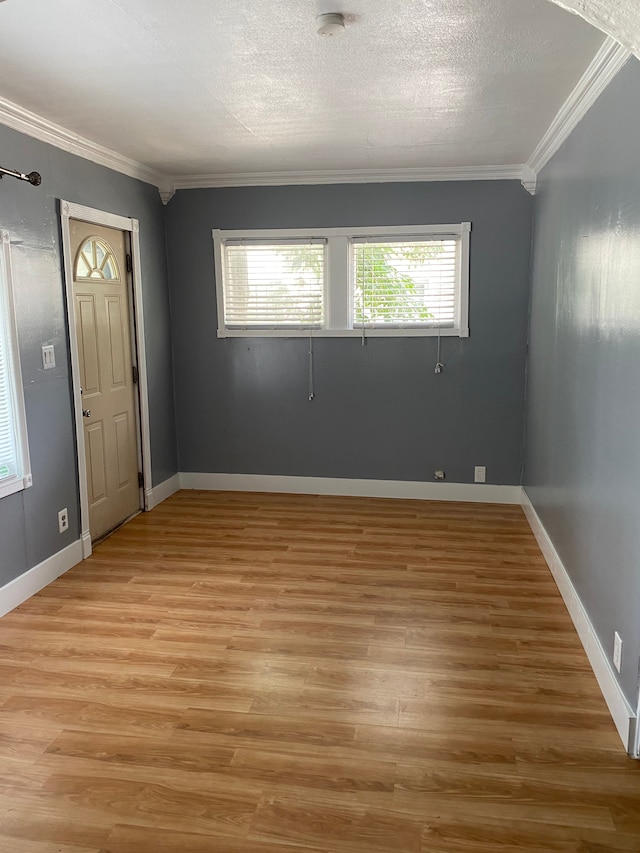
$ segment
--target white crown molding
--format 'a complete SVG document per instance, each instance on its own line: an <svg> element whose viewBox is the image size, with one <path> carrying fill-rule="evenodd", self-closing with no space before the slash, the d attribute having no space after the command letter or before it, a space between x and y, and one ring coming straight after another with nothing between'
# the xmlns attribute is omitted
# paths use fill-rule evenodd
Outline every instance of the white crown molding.
<svg viewBox="0 0 640 853"><path fill-rule="evenodd" d="M170 178L166 178L161 186L158 187L160 196L163 204L167 205L172 198L175 193L175 189L173 185L173 180Z"/></svg>
<svg viewBox="0 0 640 853"><path fill-rule="evenodd" d="M633 54L612 38L607 37L573 90L560 109L526 163L525 168L527 174L537 176L627 61ZM529 184L533 183L533 191L523 179L523 184L530 192L535 193L535 181L527 180Z"/></svg>
<svg viewBox="0 0 640 853"><path fill-rule="evenodd" d="M523 166L521 182L523 186L531 195L535 195L537 182L537 175L528 165Z"/></svg>
<svg viewBox="0 0 640 853"><path fill-rule="evenodd" d="M93 141L72 132L0 96L0 123L67 152L84 158L131 177L164 189L168 183L168 178L160 173L141 163L126 157Z"/></svg>
<svg viewBox="0 0 640 853"><path fill-rule="evenodd" d="M375 169L299 171L185 175L172 177L173 189L220 188L224 187L301 185L367 183L499 180L521 180L523 173L523 166L519 164L499 166L446 167L405 168L383 170Z"/></svg>
<svg viewBox="0 0 640 853"><path fill-rule="evenodd" d="M168 204L177 189L221 188L226 187L307 185L364 183L520 180L530 192L533 182L529 167L520 164L488 166L434 167L387 169L293 171L287 172L222 173L191 175L167 175L75 133L0 96L0 123L70 153L157 187L163 203Z"/></svg>

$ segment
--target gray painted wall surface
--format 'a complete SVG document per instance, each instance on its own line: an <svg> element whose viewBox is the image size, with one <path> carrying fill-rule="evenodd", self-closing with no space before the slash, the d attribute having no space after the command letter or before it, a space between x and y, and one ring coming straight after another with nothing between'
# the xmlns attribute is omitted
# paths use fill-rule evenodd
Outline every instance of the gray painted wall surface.
<svg viewBox="0 0 640 853"><path fill-rule="evenodd" d="M179 456L181 471L249 473L432 481L435 467L445 469L448 481L472 482L474 464L487 464L489 483L518 484L520 480L532 198L517 181L238 188L179 191L167 207L167 219ZM320 339L315 342L316 400L307 400L307 340L298 339L218 339L211 229L400 225L458 222L472 220L471 248L470 339L443 338L444 373L435 376L436 338L371 339L364 349L359 339Z"/></svg>
<svg viewBox="0 0 640 853"><path fill-rule="evenodd" d="M590 616L607 655L611 658L614 631L618 629L624 641L621 686L635 708L640 636L640 64L633 58L614 80L542 173L536 198L525 477L525 486Z"/></svg>
<svg viewBox="0 0 640 853"><path fill-rule="evenodd" d="M42 173L43 183L38 189L6 177L0 183L0 226L10 231L19 334L33 480L33 487L0 500L0 586L32 567L79 538L79 517L70 372L64 304L58 204L59 198L139 219L142 261L150 405L153 479L156 484L177 472L170 336L169 301L167 287L163 209L157 189L0 126L1 164L6 167ZM41 361L41 344L55 344L57 367L44 373ZM69 508L70 528L64 535L58 534L57 511L65 506Z"/></svg>

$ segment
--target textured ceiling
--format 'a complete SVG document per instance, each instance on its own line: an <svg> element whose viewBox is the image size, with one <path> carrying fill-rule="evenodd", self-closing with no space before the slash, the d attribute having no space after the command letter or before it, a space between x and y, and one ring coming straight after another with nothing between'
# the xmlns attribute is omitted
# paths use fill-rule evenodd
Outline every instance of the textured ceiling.
<svg viewBox="0 0 640 853"><path fill-rule="evenodd" d="M0 4L0 95L64 127L167 174L180 174L497 165L524 163L604 39L601 32L546 0L350 0L342 6L335 0L181 0L91 0L10 0ZM320 38L315 31L315 14L326 10L347 12L347 29L337 38Z"/></svg>
<svg viewBox="0 0 640 853"><path fill-rule="evenodd" d="M558 5L580 16L610 36L640 57L640 16L638 4L638 0L550 0Z"/></svg>

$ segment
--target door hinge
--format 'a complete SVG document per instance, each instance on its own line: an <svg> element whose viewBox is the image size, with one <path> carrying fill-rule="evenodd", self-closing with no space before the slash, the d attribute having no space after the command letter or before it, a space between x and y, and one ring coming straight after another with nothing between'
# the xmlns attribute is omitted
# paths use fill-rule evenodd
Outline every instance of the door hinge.
<svg viewBox="0 0 640 853"><path fill-rule="evenodd" d="M138 472L138 484L140 488L143 488L144 484L144 477L142 472Z"/></svg>
<svg viewBox="0 0 640 853"><path fill-rule="evenodd" d="M126 271L128 272L132 272L132 258L130 254L126 254Z"/></svg>
<svg viewBox="0 0 640 853"><path fill-rule="evenodd" d="M132 376L133 382L134 384L138 384L139 380L139 373L138 369L136 365L133 365L132 370Z"/></svg>

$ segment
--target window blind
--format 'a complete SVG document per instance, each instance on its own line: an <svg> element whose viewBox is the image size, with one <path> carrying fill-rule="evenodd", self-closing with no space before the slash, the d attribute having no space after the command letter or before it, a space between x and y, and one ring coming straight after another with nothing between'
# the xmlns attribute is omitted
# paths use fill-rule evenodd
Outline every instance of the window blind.
<svg viewBox="0 0 640 853"><path fill-rule="evenodd" d="M354 324L359 325L384 326L417 326L421 325L449 328L454 326L456 317L456 296L459 262L459 240L454 238L385 240L364 238L352 240L353 276L354 280L353 303Z"/></svg>
<svg viewBox="0 0 640 853"><path fill-rule="evenodd" d="M224 322L228 328L321 327L324 320L325 240L306 239L301 241L273 242L226 241L223 245Z"/></svg>
<svg viewBox="0 0 640 853"><path fill-rule="evenodd" d="M16 395L14 390L15 372L12 355L12 307L9 296L9 272L7 260L8 243L2 244L2 235L0 231L0 496L11 491L10 485L23 476Z"/></svg>
<svg viewBox="0 0 640 853"><path fill-rule="evenodd" d="M8 362L8 355L5 337L0 329L0 485L5 481L18 476L18 462L15 438L15 424L14 408L9 380L10 370Z"/></svg>

